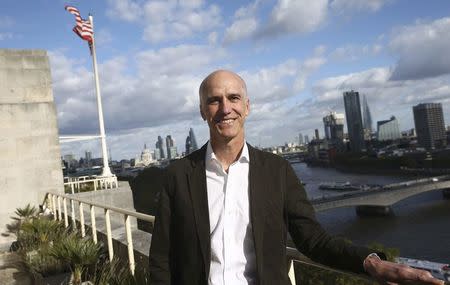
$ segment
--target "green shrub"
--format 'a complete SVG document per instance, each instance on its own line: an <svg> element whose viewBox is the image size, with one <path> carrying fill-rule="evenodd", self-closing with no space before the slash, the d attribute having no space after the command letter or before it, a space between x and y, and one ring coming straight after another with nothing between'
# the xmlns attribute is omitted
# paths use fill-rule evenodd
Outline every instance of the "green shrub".
<svg viewBox="0 0 450 285"><path fill-rule="evenodd" d="M47 247L53 242L68 234L63 225L60 222L43 217L39 218L35 218L23 223L20 228L17 234L17 238L19 246L22 250L26 251L30 251L38 249L41 247Z"/></svg>
<svg viewBox="0 0 450 285"><path fill-rule="evenodd" d="M37 216L38 212L35 206L31 207L31 206L32 205L28 204L23 208L17 208L15 212L15 214L18 216L12 218L16 220L28 221L33 218Z"/></svg>
<svg viewBox="0 0 450 285"><path fill-rule="evenodd" d="M83 278L83 274L87 272L88 267L95 265L100 255L101 246L99 244L95 244L90 238L81 238L74 234L70 234L53 244L49 251L50 255L63 262L67 263L72 273L72 280L73 284L81 284Z"/></svg>

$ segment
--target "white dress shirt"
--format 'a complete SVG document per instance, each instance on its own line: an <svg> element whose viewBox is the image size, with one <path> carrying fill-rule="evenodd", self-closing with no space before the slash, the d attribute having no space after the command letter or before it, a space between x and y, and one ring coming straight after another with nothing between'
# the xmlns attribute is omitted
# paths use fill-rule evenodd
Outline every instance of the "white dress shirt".
<svg viewBox="0 0 450 285"><path fill-rule="evenodd" d="M211 145L208 141L207 150L205 160L207 184L207 190L210 226L211 252L210 274L208 280L208 285L248 285L256 283L256 261L251 222L250 221L249 204L249 190L248 186L249 174L249 157L247 145L245 143L239 159L230 165L227 173L223 168L213 152Z"/></svg>

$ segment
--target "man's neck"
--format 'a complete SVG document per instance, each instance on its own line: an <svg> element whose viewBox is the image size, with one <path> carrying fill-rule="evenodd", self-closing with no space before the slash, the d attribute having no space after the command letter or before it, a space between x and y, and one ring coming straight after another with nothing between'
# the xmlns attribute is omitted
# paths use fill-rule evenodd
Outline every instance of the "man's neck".
<svg viewBox="0 0 450 285"><path fill-rule="evenodd" d="M241 154L244 144L244 139L243 138L239 139L229 140L228 142L218 141L211 139L210 142L214 153L216 157L220 162L224 170L228 172L229 167L233 162L237 161Z"/></svg>

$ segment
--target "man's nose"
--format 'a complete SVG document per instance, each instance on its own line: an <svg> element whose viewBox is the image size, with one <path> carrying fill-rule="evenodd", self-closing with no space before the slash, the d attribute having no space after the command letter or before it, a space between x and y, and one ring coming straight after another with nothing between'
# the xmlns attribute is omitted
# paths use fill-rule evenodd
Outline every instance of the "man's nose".
<svg viewBox="0 0 450 285"><path fill-rule="evenodd" d="M230 113L232 108L231 109L231 105L229 101L225 99L221 103L221 111L225 114L226 114Z"/></svg>

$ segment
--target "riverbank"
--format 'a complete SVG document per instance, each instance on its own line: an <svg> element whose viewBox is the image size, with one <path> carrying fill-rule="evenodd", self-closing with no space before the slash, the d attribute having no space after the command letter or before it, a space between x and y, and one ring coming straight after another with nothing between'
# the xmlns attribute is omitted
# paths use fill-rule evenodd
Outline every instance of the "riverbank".
<svg viewBox="0 0 450 285"><path fill-rule="evenodd" d="M421 177L445 175L450 174L450 160L448 157L422 158L414 158L409 156L393 157L382 157L380 158L368 156L367 154L357 153L342 153L338 154L330 160L322 160L312 159L305 161L309 167L316 167L333 168L339 171L347 173L366 174L373 174L395 176L406 176Z"/></svg>

